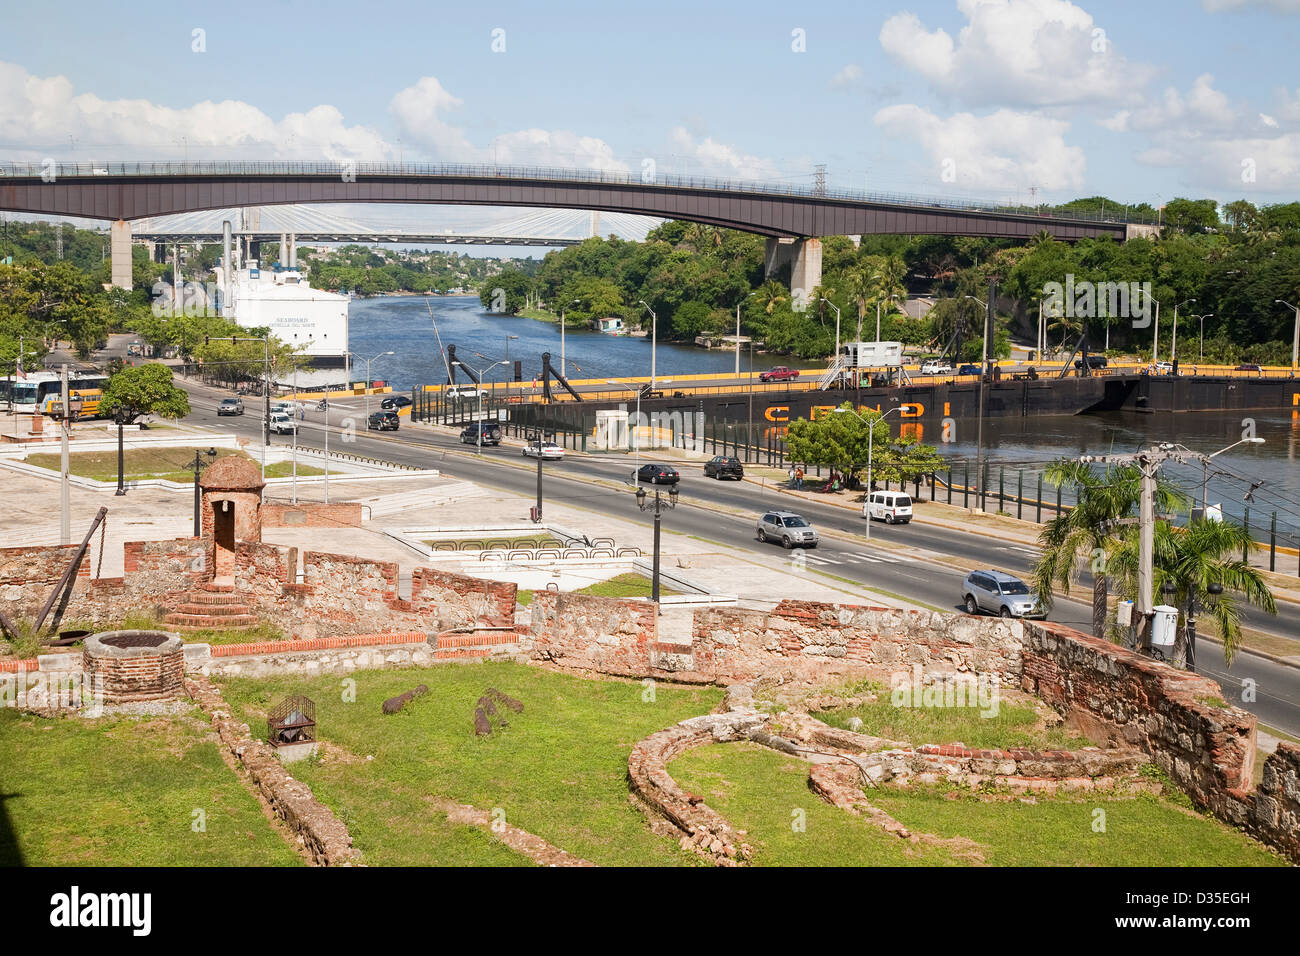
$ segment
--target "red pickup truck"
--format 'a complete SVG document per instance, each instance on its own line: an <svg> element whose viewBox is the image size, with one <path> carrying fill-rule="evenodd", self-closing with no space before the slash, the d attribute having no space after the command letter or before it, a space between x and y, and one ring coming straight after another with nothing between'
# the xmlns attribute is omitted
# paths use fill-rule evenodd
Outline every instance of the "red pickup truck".
<svg viewBox="0 0 1300 956"><path fill-rule="evenodd" d="M759 377L761 382L790 381L797 379L799 372L798 370L783 366L778 366L761 373Z"/></svg>

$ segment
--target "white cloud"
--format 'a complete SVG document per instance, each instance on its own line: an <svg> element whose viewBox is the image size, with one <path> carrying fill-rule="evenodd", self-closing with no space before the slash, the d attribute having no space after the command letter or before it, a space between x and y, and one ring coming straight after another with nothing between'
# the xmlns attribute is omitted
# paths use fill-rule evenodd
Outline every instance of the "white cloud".
<svg viewBox="0 0 1300 956"><path fill-rule="evenodd" d="M1267 114L1260 112L1259 117L1260 121L1266 126L1270 128L1279 128L1280 125L1275 118Z"/></svg>
<svg viewBox="0 0 1300 956"><path fill-rule="evenodd" d="M392 98L389 108L397 123L403 139L403 146L408 143L423 148L434 158L470 163L480 162L483 158L481 152L471 145L463 131L447 122L442 115L459 109L464 102L446 90L436 77L421 77L415 84L400 91Z"/></svg>
<svg viewBox="0 0 1300 956"><path fill-rule="evenodd" d="M579 135L569 131L550 131L534 128L501 135L495 138L489 151L491 160L499 165L529 165L570 167L590 169L628 171L628 165L614 157L612 148L601 139Z"/></svg>
<svg viewBox="0 0 1300 956"><path fill-rule="evenodd" d="M1005 191L1037 186L1049 190L1074 190L1083 187L1086 163L1083 149L1069 145L1063 140L1069 124L1034 113L1002 109L980 117L967 112L941 117L916 105L896 105L879 110L874 117L875 124L887 132L919 146L928 157L936 182L966 190ZM946 168L956 177L951 183L942 177Z"/></svg>
<svg viewBox="0 0 1300 956"><path fill-rule="evenodd" d="M1129 62L1114 51L1111 39L1086 11L1065 0L958 0L958 8L968 21L955 40L942 28L928 32L916 15L904 12L886 20L878 37L886 53L926 78L937 91L970 104L1044 107L1049 106L1124 102L1153 75L1149 66Z"/></svg>
<svg viewBox="0 0 1300 956"><path fill-rule="evenodd" d="M684 127L673 128L671 135L672 147L678 154L687 156L692 162L689 172L725 178L758 180L775 178L778 174L775 166L767 159L739 152L734 148L707 137L697 142Z"/></svg>
<svg viewBox="0 0 1300 956"><path fill-rule="evenodd" d="M855 64L847 64L833 76L830 82L830 87L835 88L852 85L862 77L863 73L861 67Z"/></svg>
<svg viewBox="0 0 1300 956"><path fill-rule="evenodd" d="M207 158L245 157L267 159L336 160L384 160L394 152L377 131L365 126L347 124L336 107L323 105L276 120L251 104L230 100L219 102L206 101L182 108L163 107L142 99L105 100L91 93L76 94L70 81L61 76L41 78L16 65L0 62L0 139L14 158L38 159L48 156L64 161L101 159L178 158L201 155Z"/></svg>

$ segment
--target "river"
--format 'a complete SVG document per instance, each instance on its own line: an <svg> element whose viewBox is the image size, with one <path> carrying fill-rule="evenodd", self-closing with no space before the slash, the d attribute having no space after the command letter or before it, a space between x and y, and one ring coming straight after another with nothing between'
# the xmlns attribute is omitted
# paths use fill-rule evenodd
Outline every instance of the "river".
<svg viewBox="0 0 1300 956"><path fill-rule="evenodd" d="M1263 445L1241 445L1215 458L1216 469L1236 475L1211 473L1207 496L1210 504L1221 503L1228 514L1239 519L1248 506L1257 538L1266 538L1271 512L1278 512L1279 543L1300 544L1300 424L1287 409L1267 412L1152 414L1125 413L990 420L985 423L985 445L994 489L999 466L1005 467L1007 493L1015 493L1017 470L1024 470L1026 494L1036 491L1037 474L1046 463L1063 457L1129 453L1157 441L1179 443L1207 455L1234 443L1252 426ZM378 358L371 363L371 375L405 391L417 384L446 381L432 322L422 297L384 297L353 301L350 314L351 349L362 358L391 350L396 354ZM560 335L556 323L487 314L476 297L430 297L443 346L456 344L458 357L479 369L505 359L508 335L510 359L521 361L525 381L541 371L540 353L548 350L557 369L560 361ZM565 331L570 378L617 378L650 374L650 339L618 337L588 331ZM660 343L657 350L658 377L733 370L734 352ZM1204 469L1198 464L1166 466L1164 475L1200 501ZM940 446L943 453L958 463L976 458L974 435L968 425L961 435L963 441ZM1263 480L1251 503L1243 500L1253 480ZM756 354L755 366L768 367L773 359ZM502 382L507 370L502 366L489 377ZM742 352L741 368L747 370L748 355Z"/></svg>

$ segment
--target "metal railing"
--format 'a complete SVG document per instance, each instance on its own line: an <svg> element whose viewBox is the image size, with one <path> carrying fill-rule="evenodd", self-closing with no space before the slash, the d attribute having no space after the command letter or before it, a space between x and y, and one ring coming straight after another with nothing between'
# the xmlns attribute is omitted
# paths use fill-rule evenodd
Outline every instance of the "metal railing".
<svg viewBox="0 0 1300 956"><path fill-rule="evenodd" d="M381 178L446 178L505 179L741 193L772 195L1021 216L1033 219L1106 223L1147 223L1151 220L1128 215L1127 208L1111 217L1102 212L1053 209L1047 212L1037 207L968 198L901 193L877 193L779 182L723 179L702 176L654 175L648 179L638 172L557 167L502 166L475 164L357 163L349 162L138 162L43 163L0 163L0 178L39 178L48 183L62 178L191 176L279 176Z"/></svg>

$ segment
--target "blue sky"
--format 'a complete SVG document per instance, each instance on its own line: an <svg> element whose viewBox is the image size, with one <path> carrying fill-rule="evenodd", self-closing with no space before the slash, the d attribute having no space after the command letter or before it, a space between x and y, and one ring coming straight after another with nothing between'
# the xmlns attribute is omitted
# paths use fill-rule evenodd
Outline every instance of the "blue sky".
<svg viewBox="0 0 1300 956"><path fill-rule="evenodd" d="M10 7L0 38L0 159L275 158L515 162L639 169L647 157L665 171L811 183L813 164L825 162L831 186L889 192L1051 200L1102 193L1127 201L1164 201L1179 195L1280 202L1300 198L1300 0L1095 0L901 0L831 3L550 3L226 3L185 10L174 4L53 3ZM505 52L491 50L494 29L504 29ZM203 30L204 52L194 52L194 30Z"/></svg>

